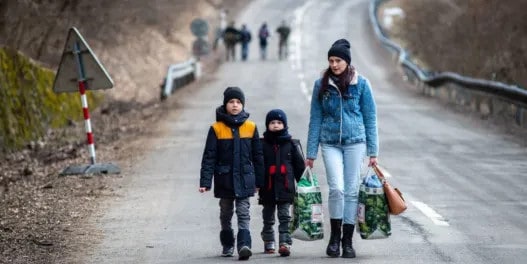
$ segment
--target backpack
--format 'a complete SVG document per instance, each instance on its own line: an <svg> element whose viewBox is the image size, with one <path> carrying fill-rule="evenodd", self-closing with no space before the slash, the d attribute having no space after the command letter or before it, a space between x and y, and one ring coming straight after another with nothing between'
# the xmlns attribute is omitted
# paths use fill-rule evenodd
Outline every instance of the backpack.
<svg viewBox="0 0 527 264"><path fill-rule="evenodd" d="M269 32L268 32L267 28L262 27L261 29L260 27L259 36L261 39L265 39L269 36Z"/></svg>

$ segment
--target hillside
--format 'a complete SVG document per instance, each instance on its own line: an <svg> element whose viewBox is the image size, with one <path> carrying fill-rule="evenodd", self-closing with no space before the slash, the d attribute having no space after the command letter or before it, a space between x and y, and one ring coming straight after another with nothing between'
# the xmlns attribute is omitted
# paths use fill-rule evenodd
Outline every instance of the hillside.
<svg viewBox="0 0 527 264"><path fill-rule="evenodd" d="M75 93L52 97L51 85L69 27L74 26L78 28L113 78L115 85L113 89L97 93L96 98L102 98L98 108L90 108L98 161L116 163L123 170L129 167L141 157L150 139L160 133L161 121L169 110L177 107L171 99L159 104L159 87L169 64L186 60L190 55L190 47L194 38L189 29L190 21L199 16L210 22L212 29L219 23L219 11L225 7L234 16L244 3L239 0L152 0L107 1L71 0L44 1L40 0L1 0L0 5L0 97L0 113L7 112L8 119L2 118L0 126L9 129L13 123L24 125L19 131L34 132L35 126L40 126L39 118L44 117L42 122L56 122L67 126L61 129L45 126L43 135L22 145L22 149L0 154L0 263L83 263L76 257L83 252L88 252L98 236L99 231L90 229L85 220L95 213L101 201L112 195L124 177L116 175L92 177L59 177L58 173L68 166L86 164L88 157L83 120L74 118L82 116L79 96ZM204 73L209 74L215 68L217 54L213 54L204 61ZM58 103L42 106L42 96L53 99L43 103L68 101L67 107ZM47 109L58 109L65 114L51 117Z"/></svg>
<svg viewBox="0 0 527 264"><path fill-rule="evenodd" d="M191 44L194 39L189 29L190 21L199 16L210 22L213 29L219 22L219 10L223 8L232 9L238 6L236 0L159 0L149 1L141 0L119 1L60 0L54 1L28 0L24 1L14 0L2 0L0 6L0 46L4 45L19 51L55 70L58 65L69 27L74 26L78 28L113 78L116 85L108 94L119 100L143 102L156 98L159 94L158 86L165 74L167 65L188 59Z"/></svg>
<svg viewBox="0 0 527 264"><path fill-rule="evenodd" d="M404 18L396 17L394 25L388 31L391 37L401 44L422 67L434 71L450 71L459 73L467 76L498 81L527 88L527 21L524 16L527 9L527 1L519 0L502 1L496 0L425 0L421 1L399 0L386 1L385 7L400 7L404 12Z"/></svg>

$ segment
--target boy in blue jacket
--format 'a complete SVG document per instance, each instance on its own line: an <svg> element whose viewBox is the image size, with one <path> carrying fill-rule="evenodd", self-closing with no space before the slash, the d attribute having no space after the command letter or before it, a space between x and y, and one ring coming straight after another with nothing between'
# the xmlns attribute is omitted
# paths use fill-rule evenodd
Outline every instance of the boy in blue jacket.
<svg viewBox="0 0 527 264"><path fill-rule="evenodd" d="M257 129L256 124L248 119L250 113L244 112L245 97L241 89L237 87L228 87L224 92L223 105L216 108L216 121L210 128L208 133L201 166L199 191L202 193L210 190L214 181L214 196L220 199L220 219L221 225L220 240L223 247L222 256L228 257L233 256L235 238L231 222L235 206L237 217L238 226L237 241L237 249L240 260L247 260L252 255L251 248L251 237L249 229L250 215L250 198L263 185L263 161L262 148Z"/></svg>

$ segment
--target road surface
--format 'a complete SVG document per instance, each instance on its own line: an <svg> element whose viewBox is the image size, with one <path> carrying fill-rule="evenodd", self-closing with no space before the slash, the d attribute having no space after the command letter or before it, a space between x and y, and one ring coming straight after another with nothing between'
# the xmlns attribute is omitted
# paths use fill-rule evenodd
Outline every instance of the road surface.
<svg viewBox="0 0 527 264"><path fill-rule="evenodd" d="M104 240L85 258L87 263L223 263L237 261L237 257L220 258L218 201L211 192L204 194L198 193L200 162L207 130L214 119L214 110L222 101L222 92L228 86L240 86L246 93L246 109L263 133L266 112L273 108L283 108L287 113L291 133L305 145L309 115L309 99L313 83L327 65L327 51L334 40L344 37L351 41L352 62L359 72L371 80L379 112L380 163L392 176L389 180L403 191L410 208L402 215L392 217L393 234L389 239L366 241L355 235L354 244L357 254L356 260L326 258L325 248L329 235L323 240L312 242L295 241L289 258L263 254L263 244L259 236L261 228L261 209L253 198L251 208L253 244L253 263L527 263L527 199L527 150L501 134L483 127L475 120L450 110L433 100L409 91L386 51L381 48L373 36L368 19L368 0L330 1L308 1L254 0L235 22L247 24L253 34L249 60L224 63L209 81L203 82L190 93L181 92L178 109L169 116L165 136L153 140L152 150L137 167L122 191L122 196L108 202L106 214L95 222L104 231ZM277 60L277 36L274 31L283 18L293 25L289 60ZM268 61L259 60L256 36L258 28L264 20L269 24L272 34ZM315 161L315 170L319 176L325 201L327 190L322 161ZM329 220L326 214L326 230L329 234Z"/></svg>

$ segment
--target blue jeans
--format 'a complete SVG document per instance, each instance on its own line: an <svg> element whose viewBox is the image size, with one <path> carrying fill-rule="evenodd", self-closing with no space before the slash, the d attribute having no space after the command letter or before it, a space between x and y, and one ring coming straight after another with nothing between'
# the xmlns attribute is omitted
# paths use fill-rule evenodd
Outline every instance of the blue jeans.
<svg viewBox="0 0 527 264"><path fill-rule="evenodd" d="M247 60L249 51L249 43L247 42L243 42L241 45L241 51L242 59L243 61Z"/></svg>
<svg viewBox="0 0 527 264"><path fill-rule="evenodd" d="M343 219L343 224L355 224L357 215L358 197L360 182L360 175L362 163L366 153L366 143L356 143L358 144L340 145L335 145L321 144L321 151L326 170L327 182L329 186L329 195L328 202L329 214L331 219Z"/></svg>

